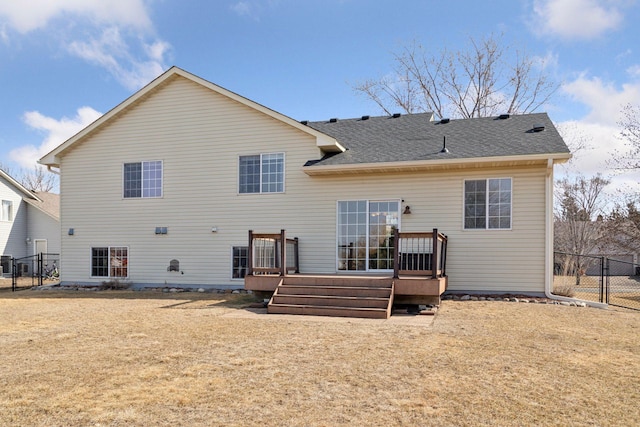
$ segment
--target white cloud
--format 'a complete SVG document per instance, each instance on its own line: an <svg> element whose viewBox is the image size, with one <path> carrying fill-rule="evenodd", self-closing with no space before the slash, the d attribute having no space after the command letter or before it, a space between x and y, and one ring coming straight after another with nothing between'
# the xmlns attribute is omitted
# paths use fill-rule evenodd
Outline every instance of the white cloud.
<svg viewBox="0 0 640 427"><path fill-rule="evenodd" d="M541 34L548 34L568 39L593 39L608 31L617 29L623 21L624 16L619 7L620 2L615 0L604 1L600 0L535 0L533 10L536 17L533 30Z"/></svg>
<svg viewBox="0 0 640 427"><path fill-rule="evenodd" d="M562 86L562 90L573 98L589 107L590 111L588 115L582 120L594 123L614 126L620 121L622 108L629 103L637 103L640 98L640 83L625 83L619 90L612 82L603 82L600 78L596 77L590 78L585 75L582 75L575 80Z"/></svg>
<svg viewBox="0 0 640 427"><path fill-rule="evenodd" d="M586 176L593 176L599 173L612 180L606 191L610 197L620 199L620 193L640 193L640 171L623 171L616 169L616 158L628 151L627 142L620 137L621 127L617 124L622 118L622 111L624 106L630 103L637 105L640 99L640 83L626 83L620 87L596 77L590 78L584 75L565 85L561 88L574 99L588 107L588 112L582 119L559 123L558 128L570 147L583 143L588 147L574 152L574 158L568 166L559 170L559 175L564 176L579 173Z"/></svg>
<svg viewBox="0 0 640 427"><path fill-rule="evenodd" d="M627 74L628 74L632 77L636 78L640 77L640 65L636 64L631 66L626 69Z"/></svg>
<svg viewBox="0 0 640 427"><path fill-rule="evenodd" d="M268 9L272 9L278 6L281 0L242 0L236 2L230 6L230 9L238 15L248 17L258 21L260 20L260 16L264 11Z"/></svg>
<svg viewBox="0 0 640 427"><path fill-rule="evenodd" d="M45 116L37 111L31 111L24 114L23 119L27 125L31 128L41 132L45 135L43 140L39 146L29 145L23 146L12 150L9 154L10 159L25 168L32 169L36 163L38 159L52 150L72 136L99 118L102 114L90 107L82 107L78 109L75 117L71 118L64 117L59 120Z"/></svg>
<svg viewBox="0 0 640 427"><path fill-rule="evenodd" d="M0 0L0 17L4 17L10 26L18 32L23 33L46 27L51 20L66 14L71 14L88 19L99 24L116 24L143 29L150 28L152 23L143 0L40 0L30 0L27 6L24 2L13 0Z"/></svg>
<svg viewBox="0 0 640 427"><path fill-rule="evenodd" d="M48 31L51 37L59 40L59 45L66 47L67 52L90 63L104 68L121 84L128 89L137 90L167 69L165 62L170 50L170 44L153 35L153 27L145 0L32 0L27 8L23 3L13 0L0 0L0 38L7 43L11 34L7 35L5 27L9 27L21 34L36 30ZM147 41L149 35L152 39L151 43Z"/></svg>
<svg viewBox="0 0 640 427"><path fill-rule="evenodd" d="M241 16L250 16L252 13L252 8L250 4L248 2L244 1L240 1L230 6L231 10Z"/></svg>
<svg viewBox="0 0 640 427"><path fill-rule="evenodd" d="M109 71L122 85L131 90L136 90L148 83L163 72L165 68L164 61L169 45L161 41L157 41L151 44L143 44L145 59L139 59L134 56L130 47L122 37L118 27L111 27L104 30L99 38L86 41L74 41L67 47L70 53L94 64L101 66Z"/></svg>

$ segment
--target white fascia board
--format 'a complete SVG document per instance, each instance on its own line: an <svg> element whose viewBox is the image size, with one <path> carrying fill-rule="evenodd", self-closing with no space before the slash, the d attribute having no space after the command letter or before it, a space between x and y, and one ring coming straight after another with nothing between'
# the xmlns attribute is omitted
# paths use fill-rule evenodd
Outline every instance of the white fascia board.
<svg viewBox="0 0 640 427"><path fill-rule="evenodd" d="M43 201L38 197L31 191L26 188L20 183L4 171L0 169L0 177L4 178L7 181L19 191L29 198L38 201Z"/></svg>
<svg viewBox="0 0 640 427"><path fill-rule="evenodd" d="M571 158L571 153L551 153L549 154L515 156L502 156L478 158L465 158L434 160L390 162L332 165L316 165L303 167L303 171L308 175L353 174L375 172L395 172L440 169L445 169L455 167L469 167L474 165L500 167L500 166L523 165L538 163L543 164L550 160L554 163L564 163Z"/></svg>

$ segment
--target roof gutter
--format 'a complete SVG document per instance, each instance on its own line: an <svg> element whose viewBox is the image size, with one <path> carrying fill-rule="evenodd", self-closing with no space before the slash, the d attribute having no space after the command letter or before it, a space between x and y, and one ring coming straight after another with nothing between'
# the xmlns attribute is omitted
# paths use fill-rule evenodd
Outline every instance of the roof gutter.
<svg viewBox="0 0 640 427"><path fill-rule="evenodd" d="M59 168L56 170L54 170L54 168L55 166L50 164L46 164L48 172L52 173L56 175L60 175L60 171Z"/></svg>
<svg viewBox="0 0 640 427"><path fill-rule="evenodd" d="M549 158L547 164L545 183L545 203L547 207L545 210L545 239L546 243L545 248L545 296L550 299L559 301L579 303L583 303L589 306L599 308L607 308L608 304L555 295L553 293L553 278L554 250L554 232L553 201L554 179L553 169L554 165L554 158Z"/></svg>
<svg viewBox="0 0 640 427"><path fill-rule="evenodd" d="M571 153L548 153L546 154L541 154L514 156L505 156L461 158L434 160L423 160L351 164L329 165L316 165L303 167L303 171L308 175L354 174L358 173L369 172L391 171L396 172L412 170L444 169L459 166L466 166L476 164L489 164L496 167L531 163L544 164L549 160L553 163L564 163L571 158Z"/></svg>

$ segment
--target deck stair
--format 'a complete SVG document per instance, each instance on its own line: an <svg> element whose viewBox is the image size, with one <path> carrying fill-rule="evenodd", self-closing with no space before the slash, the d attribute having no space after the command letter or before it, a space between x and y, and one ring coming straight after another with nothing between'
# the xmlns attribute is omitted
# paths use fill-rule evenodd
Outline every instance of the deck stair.
<svg viewBox="0 0 640 427"><path fill-rule="evenodd" d="M332 277L312 276L308 277L288 276L282 279L269 302L268 307L268 313L347 317L372 318L387 319L390 315L393 302L393 278L343 277Z"/></svg>

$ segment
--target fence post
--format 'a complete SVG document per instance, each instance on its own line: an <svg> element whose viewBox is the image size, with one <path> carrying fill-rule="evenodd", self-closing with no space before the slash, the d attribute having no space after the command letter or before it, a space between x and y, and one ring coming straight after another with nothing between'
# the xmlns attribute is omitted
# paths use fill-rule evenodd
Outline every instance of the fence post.
<svg viewBox="0 0 640 427"><path fill-rule="evenodd" d="M37 267L38 279L38 285L41 286L43 285L43 277L44 273L43 264L43 256L42 252L37 254L37 263L38 269Z"/></svg>
<svg viewBox="0 0 640 427"><path fill-rule="evenodd" d="M599 298L599 302L604 302L604 297L605 275L605 258L603 255L600 259L601 266L600 267L601 272L600 273L600 281Z"/></svg>
<svg viewBox="0 0 640 427"><path fill-rule="evenodd" d="M608 258L605 258L606 262L605 272L606 274L605 296L605 301L608 305L609 303L610 283L610 262Z"/></svg>
<svg viewBox="0 0 640 427"><path fill-rule="evenodd" d="M11 260L11 265L12 285L12 291L14 292L16 291L17 279L17 270L16 259L12 257Z"/></svg>

